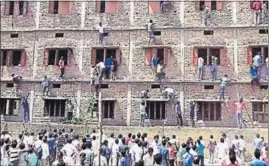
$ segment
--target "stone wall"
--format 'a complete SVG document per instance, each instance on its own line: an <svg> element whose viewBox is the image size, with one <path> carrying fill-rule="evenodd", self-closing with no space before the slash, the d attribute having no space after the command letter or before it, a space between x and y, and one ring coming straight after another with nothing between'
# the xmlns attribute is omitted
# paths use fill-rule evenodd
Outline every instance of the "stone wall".
<svg viewBox="0 0 269 166"><path fill-rule="evenodd" d="M236 100L238 96L244 97L248 105L248 111L249 116L245 115L249 125L252 126L252 110L250 102L255 99L261 101L265 92L256 87L254 88L249 85L250 78L248 73L249 67L247 63L247 46L268 45L267 35L258 33L261 27L253 26L254 14L249 7L249 2L235 2L227 1L223 2L223 9L212 12L210 28L203 27L201 12L195 9L195 1L173 2L172 9L166 13L149 13L149 2L132 2L122 1L118 3L117 13L105 14L96 13L96 2L81 2L77 1L71 3L71 12L67 14L48 14L49 2L29 2L29 14L21 16L4 16L4 2L1 2L1 49L25 49L27 56L25 67L14 66L10 67L1 66L1 97L15 97L9 94L12 88L6 88L6 83L11 81L9 76L13 73L23 76L22 89L24 93L31 92L29 100L31 106L32 120L38 120L43 117L44 101L41 95L42 91L40 85L41 79L45 74L56 79L60 73L58 66L44 66L44 49L49 48L71 48L73 52L70 63L66 70L65 81L58 81L62 85L60 89L52 89L53 96L70 99L75 104L79 105L81 109L87 109L87 97L92 94L93 89L89 83L92 70L91 59L91 48L114 47L119 47L121 51L121 63L118 70L118 80L113 82L107 81L109 88L101 90L103 99L117 100L117 109L115 113L115 119L106 121L107 124L128 125L137 125L139 120L139 92L145 89L150 89L150 95L154 99L159 99L161 94L160 89L151 89L151 84L156 83L151 67L145 64L145 49L153 46L148 44L148 34L145 26L150 18L156 23L157 30L161 31L161 35L156 37L157 44L153 47L169 47L171 52L164 70L166 74L166 80L161 87L168 86L173 88L176 92L176 98L183 102L185 124L189 119L189 100L198 100L215 101L218 94L218 82L196 82L196 67L193 63L193 47L222 47L227 49L226 58L227 64L219 66L218 78L226 74L237 81L228 87L226 95ZM98 32L95 27L101 20L108 35L104 41L104 46L98 45ZM175 124L176 119L171 105L167 102L167 116L169 124ZM223 111L223 122L230 121L225 125L234 126L228 114ZM206 65L203 79L209 80L210 67ZM206 125L220 126L224 124L217 122L206 122ZM205 90L203 85L214 85L214 90ZM204 35L204 30L213 30L213 35ZM64 37L56 38L54 33L64 33ZM18 38L9 37L14 33L18 33ZM154 124L162 124L162 121L155 121ZM80 109L76 109L77 114Z"/></svg>

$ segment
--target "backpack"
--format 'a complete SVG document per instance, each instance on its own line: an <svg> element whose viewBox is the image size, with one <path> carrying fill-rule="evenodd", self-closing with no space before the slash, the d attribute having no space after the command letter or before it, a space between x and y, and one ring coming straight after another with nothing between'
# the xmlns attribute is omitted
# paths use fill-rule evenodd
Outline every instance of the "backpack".
<svg viewBox="0 0 269 166"><path fill-rule="evenodd" d="M35 151L36 154L38 159L40 160L43 154L43 151L41 147L38 147Z"/></svg>

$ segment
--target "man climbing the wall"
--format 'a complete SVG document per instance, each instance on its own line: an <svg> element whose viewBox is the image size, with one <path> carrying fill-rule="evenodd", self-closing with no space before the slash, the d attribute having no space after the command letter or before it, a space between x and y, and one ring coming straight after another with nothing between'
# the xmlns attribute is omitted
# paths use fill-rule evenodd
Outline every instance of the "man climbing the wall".
<svg viewBox="0 0 269 166"><path fill-rule="evenodd" d="M229 80L228 75L224 75L224 77L220 78L220 87L219 100L223 99L224 101L225 91L227 86L230 82L230 78Z"/></svg>

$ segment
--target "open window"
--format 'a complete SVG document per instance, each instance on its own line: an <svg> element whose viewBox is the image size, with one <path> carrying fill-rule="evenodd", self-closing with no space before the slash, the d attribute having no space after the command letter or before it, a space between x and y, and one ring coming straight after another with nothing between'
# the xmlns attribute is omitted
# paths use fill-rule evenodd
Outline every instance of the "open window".
<svg viewBox="0 0 269 166"><path fill-rule="evenodd" d="M19 99L7 98L0 98L0 114L6 116L18 116L19 111L20 101Z"/></svg>
<svg viewBox="0 0 269 166"><path fill-rule="evenodd" d="M118 65L120 65L121 61L121 52L119 48L111 48L107 47L109 48L92 48L91 55L91 65L94 66L100 62L105 62L107 58L116 58Z"/></svg>
<svg viewBox="0 0 269 166"><path fill-rule="evenodd" d="M253 121L256 121L260 123L268 123L268 102L253 102L252 105L253 117Z"/></svg>
<svg viewBox="0 0 269 166"><path fill-rule="evenodd" d="M147 103L146 112L149 118L149 119L156 120L162 120L166 118L166 107L165 103L167 102L163 101L147 101Z"/></svg>
<svg viewBox="0 0 269 166"><path fill-rule="evenodd" d="M65 65L69 65L69 60L72 55L72 49L68 48L56 48L58 49L52 48L53 49L48 48L50 49L45 49L44 54L44 65L48 66L49 65L58 65L58 63L61 57L63 57Z"/></svg>
<svg viewBox="0 0 269 166"><path fill-rule="evenodd" d="M110 14L117 13L118 8L119 4L119 2L115 0L115 1L104 0L98 1L100 0L96 0L96 12L99 13L106 13Z"/></svg>
<svg viewBox="0 0 269 166"><path fill-rule="evenodd" d="M0 61L1 62L1 66L19 66L24 67L26 63L26 54L25 50L1 50Z"/></svg>
<svg viewBox="0 0 269 166"><path fill-rule="evenodd" d="M198 10L202 11L204 8L204 6L206 6L210 8L210 10L222 10L223 8L223 3L224 3L223 1L215 0L199 0L201 1L197 1L196 0L195 5L196 10Z"/></svg>
<svg viewBox="0 0 269 166"><path fill-rule="evenodd" d="M4 8L4 15L14 15L12 16L22 15L26 14L28 11L28 2L24 1L5 1Z"/></svg>
<svg viewBox="0 0 269 166"><path fill-rule="evenodd" d="M48 99L44 100L44 116L57 117L65 117L66 115L65 109L66 107L66 100L59 100Z"/></svg>
<svg viewBox="0 0 269 166"><path fill-rule="evenodd" d="M212 63L212 56L216 57L217 59L217 65L227 65L227 58L228 58L226 54L226 49L224 48L194 48L193 51L193 65L198 65L198 59L199 57L203 58L204 62L204 65L211 65Z"/></svg>
<svg viewBox="0 0 269 166"><path fill-rule="evenodd" d="M67 14L71 12L71 8L72 2L70 1L49 1L49 14Z"/></svg>
<svg viewBox="0 0 269 166"><path fill-rule="evenodd" d="M106 119L114 119L115 103L117 102L113 100L103 100L102 103L102 110L103 118Z"/></svg>
<svg viewBox="0 0 269 166"><path fill-rule="evenodd" d="M221 121L221 110L222 112L221 106L221 102L197 102L198 106L197 115L197 120L210 121Z"/></svg>
<svg viewBox="0 0 269 166"><path fill-rule="evenodd" d="M160 64L166 65L168 63L168 59L169 59L171 55L170 56L171 51L170 48L164 47L157 47L155 48L145 48L145 61L146 65L151 65L152 63L152 59L155 55L156 56L158 60L157 63Z"/></svg>

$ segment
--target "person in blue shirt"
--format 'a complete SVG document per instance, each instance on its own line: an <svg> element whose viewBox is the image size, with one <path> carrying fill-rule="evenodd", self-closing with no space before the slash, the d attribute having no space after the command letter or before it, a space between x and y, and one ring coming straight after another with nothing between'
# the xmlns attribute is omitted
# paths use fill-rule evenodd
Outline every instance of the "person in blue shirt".
<svg viewBox="0 0 269 166"><path fill-rule="evenodd" d="M162 145L160 149L160 153L162 157L162 166L168 166L169 164L169 152L167 148L166 147L166 142L167 144L166 140L163 140L162 143Z"/></svg>
<svg viewBox="0 0 269 166"><path fill-rule="evenodd" d="M259 149L255 149L254 154L255 158L251 163L250 161L250 166L266 166L266 163L264 161L260 160L261 153Z"/></svg>
<svg viewBox="0 0 269 166"><path fill-rule="evenodd" d="M254 145L256 149L262 149L263 145L263 141L260 137L260 134L257 134L255 139L254 140Z"/></svg>
<svg viewBox="0 0 269 166"><path fill-rule="evenodd" d="M200 139L198 139L197 142L197 147L198 157L200 162L200 166L204 166L204 152L205 146L202 144Z"/></svg>
<svg viewBox="0 0 269 166"><path fill-rule="evenodd" d="M191 153L190 155L190 148L188 145L186 148L186 152L183 156L183 165L186 166L192 166L194 158L192 155Z"/></svg>
<svg viewBox="0 0 269 166"><path fill-rule="evenodd" d="M111 67L112 63L112 58L109 56L108 55L105 61L105 65L106 69L105 68L106 73L105 71L106 75L107 80L110 76Z"/></svg>
<svg viewBox="0 0 269 166"><path fill-rule="evenodd" d="M50 158L49 159L51 165L54 160L55 162L56 154L56 142L55 138L54 138L52 133L50 133L49 136L48 142L49 150Z"/></svg>
<svg viewBox="0 0 269 166"><path fill-rule="evenodd" d="M255 83L258 87L259 85L259 79L258 79L256 70L252 64L250 67L250 71L249 71L251 79L253 79L251 81L251 85L255 85Z"/></svg>
<svg viewBox="0 0 269 166"><path fill-rule="evenodd" d="M195 125L194 116L195 118L195 105L194 101L191 101L190 106L190 118L192 125L193 128Z"/></svg>

